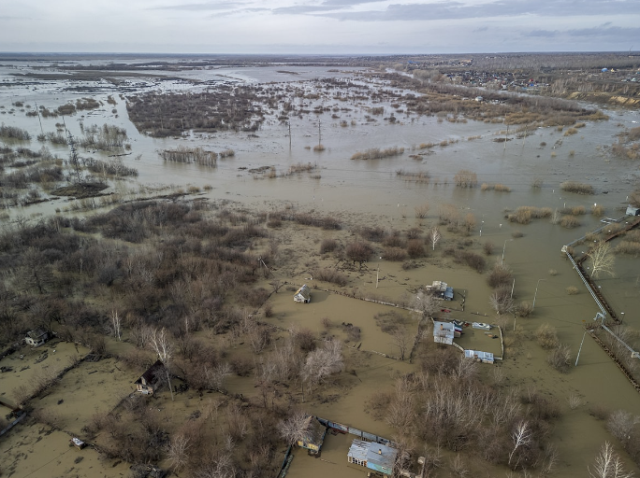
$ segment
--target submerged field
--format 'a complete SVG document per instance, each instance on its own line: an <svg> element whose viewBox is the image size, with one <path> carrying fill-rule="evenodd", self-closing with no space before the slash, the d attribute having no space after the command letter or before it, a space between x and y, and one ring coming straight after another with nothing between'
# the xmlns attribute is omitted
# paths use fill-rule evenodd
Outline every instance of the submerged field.
<svg viewBox="0 0 640 478"><path fill-rule="evenodd" d="M21 348L0 360L0 400L10 406L22 405L29 417L0 439L0 474L24 476L130 476L129 464L151 463L180 476L276 476L288 444L284 424L300 410L389 438L406 454L400 466L418 473L417 457L426 456L428 476L583 476L605 441L611 442L627 468L638 472L640 442L638 394L602 348L588 334L574 366L586 325L592 323L598 308L560 249L602 225L602 218L621 218L629 202L638 201L638 163L615 152L614 142L633 152L637 113L625 110L597 112L593 105L513 98L479 102L457 90L411 82L410 77L367 67L273 66L182 70L170 78L162 71L125 71L96 78L86 72L72 81L60 76L20 77L16 73L41 74L44 63L18 67L3 61L0 82L1 218L0 344L3 350L36 326L57 332L58 339L38 349ZM633 230L611 242L616 257L610 272L594 279L624 323L615 330L633 349L638 349L638 236ZM364 476L364 471L346 465L350 435L329 435L319 460L296 449L289 476ZM461 360L459 349L433 344L431 318L493 324L490 332L467 326L455 341L461 348L490 352L502 359L491 365ZM134 383L163 352L152 344L165 331L174 395L166 385L154 396L136 395ZM452 302L433 302L423 288L440 279L456 291ZM612 231L602 231L573 246L576 254L588 253ZM607 341L637 380L640 363ZM292 296L303 283L311 288L311 303L295 303ZM92 445L82 451L67 447L69 436L79 436ZM525 423L530 439L516 447L514 433ZM69 155L69 132L77 156Z"/></svg>

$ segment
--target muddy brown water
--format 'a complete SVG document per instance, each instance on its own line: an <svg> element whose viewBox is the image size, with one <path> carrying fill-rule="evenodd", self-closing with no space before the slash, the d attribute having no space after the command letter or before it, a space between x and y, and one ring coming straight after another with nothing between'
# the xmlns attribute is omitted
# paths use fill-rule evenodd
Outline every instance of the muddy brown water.
<svg viewBox="0 0 640 478"><path fill-rule="evenodd" d="M351 111L332 121L329 114L322 115L322 143L328 148L320 155L307 148L317 143L317 118L314 114L292 120L292 151L285 126L270 118L253 139L244 134L226 133L186 139L153 139L139 134L127 118L125 104L112 89L100 94L64 92L62 81L45 87L0 87L0 121L27 129L35 136L39 131L38 118L29 118L17 108L11 115L12 102L19 100L52 108L78 97L93 96L104 101L109 93L117 99L117 118L106 108L65 119L71 132L80 135L79 124L114 124L128 129L133 154L125 158L126 165L139 169L139 178L122 182L125 190L138 190L139 185L212 186L206 197L232 200L267 211L284 207L335 214L346 223L403 230L435 223L439 204L453 203L462 214L473 213L478 223L471 236L476 248L489 239L497 248L490 263L503 253L515 276L514 299L532 302L535 294L535 313L529 318L516 321L529 337L499 366L511 382L541 388L561 402L564 413L552 436L559 449L560 464L554 476L573 477L584 476L585 467L604 440L611 440L603 424L586 413L589 405L601 405L611 410L624 409L640 415L640 398L605 354L590 338L585 341L579 365L563 376L547 366L544 353L531 338L537 327L546 321L557 327L560 341L571 345L574 357L583 335L582 322L592 320L598 308L560 252L561 246L601 225L597 219L582 215L580 227L569 231L542 219L527 225L510 224L503 211L525 205L556 208L602 204L607 208L607 216L618 217L626 197L639 178L635 165L610 157L600 146L612 144L618 131L636 125L637 112L610 112L609 122L588 123L578 134L567 137L552 127L529 132L525 141L516 138L504 144L492 141L504 126L473 122L454 124L433 117L399 116L399 124L391 125L381 120L366 125L364 105L350 104ZM490 292L483 276L465 268L445 262L403 272L398 265L380 260L381 275L385 275L376 292L374 273L351 274L349 287L398 299L423 284L440 279L468 292L465 313L451 313L462 320L491 322L495 317L487 302ZM276 314L269 322L285 328L291 323L321 331L320 321L325 315L363 327L362 347L385 353L394 353L390 339L371 323L380 306L319 292L310 305L293 304L290 294L281 292L271 299ZM391 432L385 424L371 419L362 409L367 397L381 387L391 387L395 375L413 370L409 364L371 355L371 367L357 371L362 383L346 385L337 402L310 405L312 412L383 434ZM640 298L637 258L618 257L615 277L597 280L617 312L624 312L624 322L638 328ZM178 145L201 146L215 150L233 148L237 156L219 161L217 169L161 162L156 151ZM232 76L238 81L297 81L330 74L320 69L299 76L280 74L276 68L217 70L214 74ZM295 163L318 163L320 179L312 179L309 173L274 179L255 179L241 168L275 165L279 173ZM323 468L329 465L297 452L292 473L296 476L353 476L345 467ZM454 173L463 168L477 172L479 182L502 183L512 188L511 193L458 189L451 184ZM372 161L350 161L351 154L372 147L397 146L406 148L404 156ZM49 203L9 211L12 220L19 215L35 218L68 207L68 201L59 199ZM417 161L408 157L413 147L424 142L437 142L450 139L459 141ZM560 191L559 184L568 179L591 183L599 193L594 196L581 196ZM439 184L417 184L397 179L396 170L415 172L428 171ZM1 374L0 388L8 397L20 382ZM248 393L254 385L235 377L228 382L230 388ZM414 208L426 202L432 206L426 220L415 219ZM319 243L293 239L295 250L318 250ZM301 266L295 273L281 278L303 283L310 272ZM475 333L464 338L492 348L496 341L481 343L487 338ZM584 404L573 410L567 405L570 395L582 396ZM45 132L54 130L61 118L42 119ZM455 242L454 235L446 233L439 248ZM577 286L581 293L569 297L564 290L569 286ZM64 159L68 154L66 148L49 147ZM339 120L355 121L357 126L339 127ZM534 179L544 180L540 190L530 188ZM2 79L9 78L10 68L0 68ZM331 232L317 232L317 238L334 236ZM34 140L24 145L39 150L39 144ZM513 231L522 231L524 237L512 239ZM482 138L470 141L466 138L478 135ZM188 74L199 78L199 71Z"/></svg>

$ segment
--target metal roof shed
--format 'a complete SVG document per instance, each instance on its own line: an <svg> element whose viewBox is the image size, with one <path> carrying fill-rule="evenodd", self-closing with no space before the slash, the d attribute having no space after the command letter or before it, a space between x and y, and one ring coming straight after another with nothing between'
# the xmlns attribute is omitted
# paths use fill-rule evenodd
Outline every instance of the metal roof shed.
<svg viewBox="0 0 640 478"><path fill-rule="evenodd" d="M466 358L469 358L479 360L483 363L487 363L492 364L494 363L494 357L492 353L480 351L469 350L465 350L464 353Z"/></svg>
<svg viewBox="0 0 640 478"><path fill-rule="evenodd" d="M348 462L362 466L387 476L392 476L398 451L391 447L382 444L371 442L367 442L357 439L353 441L348 454Z"/></svg>
<svg viewBox="0 0 640 478"><path fill-rule="evenodd" d="M433 329L434 342L443 344L452 345L455 334L455 327L453 323L446 322L434 321L434 331Z"/></svg>

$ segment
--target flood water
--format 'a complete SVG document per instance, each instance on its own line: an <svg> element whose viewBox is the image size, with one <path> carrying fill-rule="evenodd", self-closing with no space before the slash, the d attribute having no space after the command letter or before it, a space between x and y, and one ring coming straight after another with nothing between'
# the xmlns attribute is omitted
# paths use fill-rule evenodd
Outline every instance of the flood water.
<svg viewBox="0 0 640 478"><path fill-rule="evenodd" d="M592 321L598 309L573 270L560 254L561 247L602 224L590 215L580 216L581 226L570 231L541 218L527 225L509 223L504 211L526 206L555 208L604 205L607 216L620 217L628 195L639 181L638 165L612 157L601 147L611 145L621 130L637 126L638 112L607 111L610 121L590 122L571 137L553 128L542 128L502 144L493 141L506 126L476 122L453 123L434 117L398 114L396 125L379 118L373 123L366 121L368 101L339 102L328 97L306 101L309 111L317 104L351 108L332 119L330 111L291 119L291 150L287 127L271 115L253 138L246 133L223 132L210 135L192 135L184 139L154 139L139 133L128 118L124 99L118 97L153 90L184 91L194 87L182 82L135 78L130 81L139 85L123 90L109 83L31 80L39 84L4 86L29 69L22 64L19 70L6 63L0 69L0 122L26 129L35 137L41 131L37 117L27 117L23 108L11 106L17 101L54 109L70 100L88 96L104 102L103 108L65 118L67 129L81 137L80 125L108 124L126 128L133 154L124 158L125 164L139 170L137 179L124 181L125 189L138 191L139 186L212 187L205 197L238 201L244 205L268 211L288 206L298 210L333 214L348 226L361 225L401 230L436 223L439 205L452 204L463 214L472 213L478 222L470 236L478 250L485 241L493 242L497 250L491 261L502 254L515 275L514 299L532 301L535 293L535 314L518 322L529 338L499 365L514 384L534 385L560 400L564 414L554 433L561 463L554 476L582 477L588 459L609 436L603 424L587 414L588 404L640 414L640 398L604 352L588 338L580 355L580 365L564 376L551 369L532 335L540 324L547 322L557 327L560 341L571 345L574 356L582 338L584 321ZM383 281L376 292L396 300L417 286L442 279L468 293L465 311L458 318L490 322L495 316L489 306L489 289L483 276L465 268L445 263L403 272L397 264L380 261L381 271L398 279ZM394 374L411 371L410 364L374 357L362 381L334 403L314 406L314 413L383 434L389 432L385 423L373 422L362 409L364 401L380 384L392 386ZM291 323L320 331L320 318L330 316L367 328L379 307L321 292L304 313L286 296L275 296L273 324L286 328ZM245 83L292 82L314 89L314 78L351 75L350 71L328 72L325 67L260 67L172 72L173 77L240 84ZM615 277L598 281L616 311L624 313L625 324L640 328L640 260L619 255ZM339 459L344 448L340 437L330 437L324 462L297 452L290 476L362 476L361 472L328 463ZM182 145L198 146L215 151L232 148L236 156L220 160L215 168L163 162L157 151ZM501 183L511 188L511 193L455 188L452 177L462 168L476 172L480 183ZM279 173L298 163L314 163L320 168L312 174L304 173L271 179L255 177L245 169L274 166ZM67 207L67 200L59 199L47 203L9 210L5 223L19 216L36 218ZM349 159L355 152L396 146L406 148L402 156L366 161ZM393 349L385 335L365 332L362 348L389 354ZM559 184L569 179L594 185L597 195L585 196L562 192ZM418 184L397 178L396 171L430 172L432 184ZM420 143L456 141L444 147L434 146L433 153L418 160L410 158ZM426 219L415 219L414 208L428 202L431 207ZM61 118L41 118L44 132L54 131ZM584 405L574 410L565 403L572 393L583 397ZM364 291L373 290L374 273L368 272L359 287ZM325 150L319 154L312 149L318 142L318 120ZM68 86L102 88L96 92L65 91ZM53 153L67 160L67 148L49 146ZM36 150L41 147L35 139L22 145ZM578 295L566 295L566 287L579 287ZM531 188L535 178L544 181L540 189ZM116 107L106 103L108 94L117 101ZM446 232L442 245L456 238ZM393 111L390 102L375 105ZM294 280L304 280L305 272L300 271ZM246 383L238 382L235 387L251 389ZM524 237L512 238L516 230ZM99 152L92 156L105 159Z"/></svg>

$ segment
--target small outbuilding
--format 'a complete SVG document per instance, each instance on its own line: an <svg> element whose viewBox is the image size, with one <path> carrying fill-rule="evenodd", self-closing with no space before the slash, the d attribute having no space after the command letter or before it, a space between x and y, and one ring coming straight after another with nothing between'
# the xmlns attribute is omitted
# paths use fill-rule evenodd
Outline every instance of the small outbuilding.
<svg viewBox="0 0 640 478"><path fill-rule="evenodd" d="M295 302L304 303L309 303L311 299L311 295L310 288L305 284L298 289L294 295L294 300Z"/></svg>
<svg viewBox="0 0 640 478"><path fill-rule="evenodd" d="M39 329L35 329L28 332L25 338L25 342L30 346L37 347L43 345L50 337L50 333L40 328Z"/></svg>
<svg viewBox="0 0 640 478"><path fill-rule="evenodd" d="M433 281L432 285L426 287L427 291L435 295L437 297L449 301L453 300L454 296L454 292L453 288L448 286L447 282L437 281Z"/></svg>
<svg viewBox="0 0 640 478"><path fill-rule="evenodd" d="M319 454L325 438L328 428L323 425L313 416L308 416L305 421L303 437L296 442L297 446L307 449L312 454Z"/></svg>
<svg viewBox="0 0 640 478"><path fill-rule="evenodd" d="M164 381L166 370L162 361L158 360L137 380L134 382L137 388L137 391L141 393L151 395L159 389Z"/></svg>
<svg viewBox="0 0 640 478"><path fill-rule="evenodd" d="M368 442L355 439L350 448L348 454L348 463L361 466L369 469L381 474L386 477L392 476L398 454L398 450L386 445L373 442Z"/></svg>
<svg viewBox="0 0 640 478"><path fill-rule="evenodd" d="M453 340L456 335L456 329L454 324L448 322L434 321L434 328L433 330L434 342L439 343L450 345L453 345Z"/></svg>
<svg viewBox="0 0 640 478"><path fill-rule="evenodd" d="M494 362L494 357L492 353L479 351L469 350L464 350L465 358L473 359L480 362L484 363L493 364Z"/></svg>
<svg viewBox="0 0 640 478"><path fill-rule="evenodd" d="M640 208L634 207L630 205L629 204L626 210L626 215L631 216L640 216Z"/></svg>

